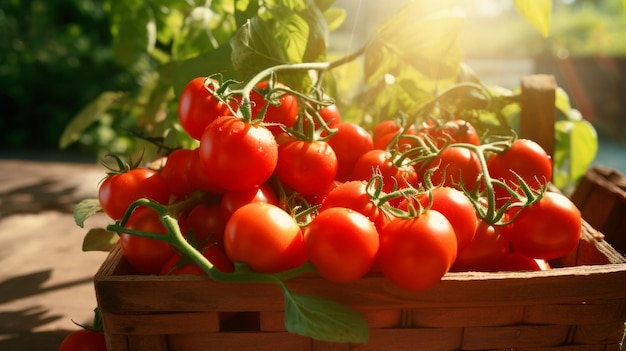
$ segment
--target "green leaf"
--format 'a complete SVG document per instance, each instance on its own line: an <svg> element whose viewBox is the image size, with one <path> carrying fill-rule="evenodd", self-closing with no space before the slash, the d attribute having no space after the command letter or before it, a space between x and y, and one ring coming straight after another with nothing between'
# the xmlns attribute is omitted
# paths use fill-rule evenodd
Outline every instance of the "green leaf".
<svg viewBox="0 0 626 351"><path fill-rule="evenodd" d="M133 0L135 1L111 1L111 10L112 32L114 39L114 54L117 61L123 66L132 67L136 62L140 56L150 52L154 49L157 37L156 20L152 9L141 1Z"/></svg>
<svg viewBox="0 0 626 351"><path fill-rule="evenodd" d="M592 125L584 119L572 120L557 121L555 124L555 142L556 140L554 160L555 175L553 178L553 182L556 187L565 191L569 188L575 187L579 181L584 175L593 161L598 151L598 144L596 131Z"/></svg>
<svg viewBox="0 0 626 351"><path fill-rule="evenodd" d="M314 339L330 342L345 343L355 343L366 344L369 339L369 328L364 318L359 314L341 304L334 301L315 296L296 293L289 290L286 286L282 285L285 305L285 326L288 331L302 335L308 336Z"/></svg>
<svg viewBox="0 0 626 351"><path fill-rule="evenodd" d="M419 72L430 81L455 78L460 69L460 53L457 40L462 24L462 18L450 9L438 9L434 12L421 2L413 2L377 28L367 46L365 54L365 78L368 83L381 79L387 74L398 76L410 73L409 69Z"/></svg>
<svg viewBox="0 0 626 351"><path fill-rule="evenodd" d="M560 111L567 119L571 119L573 117L570 112L571 112L572 108L570 103L569 96L562 87L557 87L555 94L555 105L558 111Z"/></svg>
<svg viewBox="0 0 626 351"><path fill-rule="evenodd" d="M550 28L552 4L552 0L515 0L514 3L519 13L538 30L543 37L548 37L550 33Z"/></svg>
<svg viewBox="0 0 626 351"><path fill-rule="evenodd" d="M93 101L79 112L66 126L63 133L60 138L59 143L59 148L64 149L78 140L83 132L90 126L101 118L106 111L118 102L126 93L107 91L102 93Z"/></svg>
<svg viewBox="0 0 626 351"><path fill-rule="evenodd" d="M79 227L83 228L85 220L91 216L101 211L102 209L100 203L98 199L84 199L77 204L74 210L73 214L75 222Z"/></svg>
<svg viewBox="0 0 626 351"><path fill-rule="evenodd" d="M83 240L82 251L86 252L93 251L103 251L107 252L114 248L119 240L119 235L114 232L108 231L102 228L91 228L85 236Z"/></svg>
<svg viewBox="0 0 626 351"><path fill-rule="evenodd" d="M235 78L235 72L232 66L231 59L231 47L228 45L221 45L218 49L207 52L181 62L178 66L173 80L173 84L175 96L179 97L188 82L197 77L205 77L214 74L220 74L226 79Z"/></svg>
<svg viewBox="0 0 626 351"><path fill-rule="evenodd" d="M241 27L231 41L232 53L232 61L233 67L240 77L245 80L250 78L262 70L269 67L287 63L286 59L279 44L275 38L271 26L257 17L251 19Z"/></svg>
<svg viewBox="0 0 626 351"><path fill-rule="evenodd" d="M331 8L331 7L335 2L335 0L314 0L315 5L319 8L320 11L325 12Z"/></svg>
<svg viewBox="0 0 626 351"><path fill-rule="evenodd" d="M173 45L172 51L173 55L176 60L184 60L198 55L201 53L209 51L218 47L219 43L212 33L212 22L220 21L216 14L212 11L210 7L202 6L194 8L186 18L180 34L176 39Z"/></svg>
<svg viewBox="0 0 626 351"><path fill-rule="evenodd" d="M332 8L325 11L324 14L328 27L328 32L332 32L336 30L344 23L347 16L347 13L345 9L336 8Z"/></svg>

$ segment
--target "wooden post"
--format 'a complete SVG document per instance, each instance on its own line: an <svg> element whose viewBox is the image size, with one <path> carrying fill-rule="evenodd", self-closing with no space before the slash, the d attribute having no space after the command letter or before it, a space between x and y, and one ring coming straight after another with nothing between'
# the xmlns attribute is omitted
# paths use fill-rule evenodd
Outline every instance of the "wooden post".
<svg viewBox="0 0 626 351"><path fill-rule="evenodd" d="M554 127L556 119L556 109L555 105L557 84L554 77L550 75L531 75L523 78L521 82L521 108L520 131L519 137L532 140L536 142L544 148L549 155L553 156L555 148L555 131Z"/></svg>

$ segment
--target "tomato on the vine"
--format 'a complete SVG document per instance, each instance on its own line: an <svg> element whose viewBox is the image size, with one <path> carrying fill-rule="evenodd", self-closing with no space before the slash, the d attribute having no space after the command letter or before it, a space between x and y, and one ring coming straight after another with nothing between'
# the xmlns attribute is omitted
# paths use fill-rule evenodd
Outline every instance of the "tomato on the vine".
<svg viewBox="0 0 626 351"><path fill-rule="evenodd" d="M397 286L407 290L423 290L437 283L450 269L457 255L457 242L454 229L446 217L438 211L428 210L413 218L396 218L386 225L380 235L380 246L378 258L379 267L387 279Z"/></svg>
<svg viewBox="0 0 626 351"><path fill-rule="evenodd" d="M197 77L190 81L185 87L179 99L178 108L178 115L182 128L194 139L199 140L206 126L219 117L223 116L232 115L227 105L218 99L213 94L215 89L213 85L219 84L215 79L203 77Z"/></svg>
<svg viewBox="0 0 626 351"><path fill-rule="evenodd" d="M383 150L376 149L368 151L357 160L353 169L352 180L359 180L368 181L372 178L375 171L379 172L382 177L384 192L389 192L396 188L405 188L411 186L416 186L418 181L418 176L413 167L408 164L403 164L399 166L394 163L393 155Z"/></svg>
<svg viewBox="0 0 626 351"><path fill-rule="evenodd" d="M337 158L337 172L336 179L340 181L346 181L350 179L354 165L361 155L373 149L373 143L372 136L368 133L366 129L357 124L348 122L342 122L335 125L336 131L328 140L328 144L333 148Z"/></svg>
<svg viewBox="0 0 626 351"><path fill-rule="evenodd" d="M344 207L333 207L320 212L312 221L305 230L304 239L306 256L313 265L320 276L330 281L337 282L347 282L354 281L362 277L371 270L375 262L379 246L379 238L378 231L369 218L360 213Z"/></svg>
<svg viewBox="0 0 626 351"><path fill-rule="evenodd" d="M427 134L433 138L438 146L441 147L448 143L465 143L477 146L481 144L480 138L474 126L469 121L458 119L445 122L441 127L426 128Z"/></svg>
<svg viewBox="0 0 626 351"><path fill-rule="evenodd" d="M476 231L472 240L463 250L459 251L458 255L452 268L453 271L493 271L498 269L500 263L510 251L508 236L505 231L505 227L492 225L479 218L477 225Z"/></svg>
<svg viewBox="0 0 626 351"><path fill-rule="evenodd" d="M274 172L278 158L278 146L272 133L266 128L261 125L248 123L238 117L226 116L217 119L206 128L200 140L199 153L200 160L209 179L218 186L226 190L243 190L255 188L266 182Z"/></svg>
<svg viewBox="0 0 626 351"><path fill-rule="evenodd" d="M350 181L340 184L328 193L322 203L319 211L323 212L328 209L336 207L342 207L351 209L364 215L372 221L379 233L390 220L388 216L371 198L367 191L367 182L357 180L355 181Z"/></svg>
<svg viewBox="0 0 626 351"><path fill-rule="evenodd" d="M189 167L190 163L189 161L194 150L183 148L175 150L168 155L165 165L160 169L160 173L167 183L172 194L174 196L179 199L183 198L192 192L197 189L193 185L189 180Z"/></svg>
<svg viewBox="0 0 626 351"><path fill-rule="evenodd" d="M151 169L145 168L135 168L130 170L108 176L101 184L98 191L98 198L103 211L111 218L115 220L121 219L129 206L135 201L142 198L147 198L164 205L168 204L171 193L168 184L161 174Z"/></svg>
<svg viewBox="0 0 626 351"><path fill-rule="evenodd" d="M316 141L294 140L280 145L278 151L278 160L275 173L279 180L290 188L303 195L313 195L321 192L333 182L337 173L337 158L335 153L332 148L325 141Z"/></svg>
<svg viewBox="0 0 626 351"><path fill-rule="evenodd" d="M227 255L234 262L244 263L256 272L273 273L295 268L305 263L306 259L304 252L303 235L299 225L293 217L278 206L262 202L252 202L241 207L235 211L227 222L224 234L224 243Z"/></svg>
<svg viewBox="0 0 626 351"><path fill-rule="evenodd" d="M65 337L59 346L58 351L107 351L104 333L101 331L92 330L83 328L72 332Z"/></svg>
<svg viewBox="0 0 626 351"><path fill-rule="evenodd" d="M478 178L482 171L479 159L473 151L467 148L461 147L447 147L423 167L420 168L420 175L424 175L426 171L432 168L436 168L431 176L431 182L435 185L441 185L461 189L461 184L465 189L472 190L478 184Z"/></svg>
<svg viewBox="0 0 626 351"><path fill-rule="evenodd" d="M298 116L298 100L294 95L284 92L275 92L278 97L275 102L278 104L273 104L265 100L264 96L260 93L269 89L267 80L256 85L250 94L251 108L253 118L258 118L263 109L266 108L265 114L262 120L266 123L277 124L266 127L275 135L282 132L280 125L289 128L293 128ZM279 88L282 89L290 89L282 83L274 83L273 89Z"/></svg>
<svg viewBox="0 0 626 351"><path fill-rule="evenodd" d="M161 275L181 275L185 274L192 275L202 275L207 274L198 265L192 262L189 258L177 254L173 256L164 264L159 273ZM222 272L234 272L234 266L222 248L215 244L207 244L200 248L199 250L206 259L218 270Z"/></svg>
<svg viewBox="0 0 626 351"><path fill-rule="evenodd" d="M523 194L520 188L520 182L517 177L519 176L527 185L536 190L548 184L552 176L552 162L551 158L541 146L532 140L524 139L516 139L509 148L499 154L494 154L489 157L487 163L487 168L492 179L500 180L513 189L521 194ZM506 199L510 198L510 194L501 186L494 187L497 201L502 204Z"/></svg>
<svg viewBox="0 0 626 351"><path fill-rule="evenodd" d="M192 245L202 246L208 244L216 244L223 248L223 235L227 220L222 214L219 203L211 204L200 203L192 208L185 217L179 219L179 225L184 235L188 241L193 241ZM190 234L193 234L193 240L190 240Z"/></svg>
<svg viewBox="0 0 626 351"><path fill-rule="evenodd" d="M552 192L545 192L543 196L539 201L521 209L517 213L509 227L508 232L513 250L530 257L550 260L561 257L569 253L578 245L582 231L582 219L579 209L563 194Z"/></svg>
<svg viewBox="0 0 626 351"><path fill-rule="evenodd" d="M268 184L263 184L258 187L250 189L238 191L227 191L222 195L219 206L220 215L224 220L228 220L235 211L242 206L251 202L266 202L274 205L278 205L278 198L274 190Z"/></svg>
<svg viewBox="0 0 626 351"><path fill-rule="evenodd" d="M473 240L476 230L478 217L475 209L469 198L461 191L457 189L449 187L441 187L431 190L432 200L430 209L435 210L443 214L449 220L453 227L457 238L458 252L462 251ZM425 194L423 203L427 204L428 200Z"/></svg>
<svg viewBox="0 0 626 351"><path fill-rule="evenodd" d="M140 274L158 274L162 267L175 253L174 249L169 243L155 239L143 237L135 234L120 233L120 246L124 257L135 270ZM158 213L150 208L141 206L134 210L125 224L123 228L157 234L167 235L167 231L161 222Z"/></svg>

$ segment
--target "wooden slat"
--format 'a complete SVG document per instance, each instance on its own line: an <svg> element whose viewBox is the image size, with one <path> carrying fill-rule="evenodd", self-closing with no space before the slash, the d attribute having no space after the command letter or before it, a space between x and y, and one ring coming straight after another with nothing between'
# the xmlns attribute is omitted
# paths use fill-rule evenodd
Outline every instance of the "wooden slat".
<svg viewBox="0 0 626 351"><path fill-rule="evenodd" d="M160 351L169 351L165 335L132 335L128 337L129 350L134 351L141 350Z"/></svg>
<svg viewBox="0 0 626 351"><path fill-rule="evenodd" d="M467 307L455 308L425 308L409 310L410 326L429 327L465 327L488 326L500 326L521 323L524 315L524 308L521 306L507 306L503 307L479 307L471 308Z"/></svg>
<svg viewBox="0 0 626 351"><path fill-rule="evenodd" d="M586 303L574 304L542 305L527 306L524 311L524 315L523 322L529 324L574 324L578 325L589 324L616 323L624 323L624 300L619 301L601 301L597 303L590 301Z"/></svg>
<svg viewBox="0 0 626 351"><path fill-rule="evenodd" d="M169 351L267 351L291 350L306 351L311 350L311 344L310 339L297 335L285 332L265 333L226 332L228 333L201 333L177 334L168 336Z"/></svg>
<svg viewBox="0 0 626 351"><path fill-rule="evenodd" d="M520 130L520 137L532 140L538 143L550 155L554 155L555 145L555 132L556 110L555 106L556 92L557 85L554 77L550 75L531 75L522 78L521 85L521 107Z"/></svg>
<svg viewBox="0 0 626 351"><path fill-rule="evenodd" d="M618 322L611 322L595 324L588 324L578 325L575 327L572 341L576 344L612 344L621 342L624 336L624 321Z"/></svg>
<svg viewBox="0 0 626 351"><path fill-rule="evenodd" d="M215 332L219 331L220 325L219 317L217 312L197 312L185 313L151 314L114 314L103 311L102 315L107 328L107 332L116 334L137 335L154 335L178 333L207 332Z"/></svg>
<svg viewBox="0 0 626 351"><path fill-rule="evenodd" d="M514 349L521 348L555 346L565 343L569 333L570 327L566 325L557 325L535 326L519 325L521 326L499 327L488 327L466 328L464 331L462 350L484 350L498 348Z"/></svg>
<svg viewBox="0 0 626 351"><path fill-rule="evenodd" d="M371 331L370 339L368 345L352 345L351 350L358 351L379 351L402 350L427 350L431 351L458 350L461 346L463 335L463 328L421 328L419 329L376 329Z"/></svg>

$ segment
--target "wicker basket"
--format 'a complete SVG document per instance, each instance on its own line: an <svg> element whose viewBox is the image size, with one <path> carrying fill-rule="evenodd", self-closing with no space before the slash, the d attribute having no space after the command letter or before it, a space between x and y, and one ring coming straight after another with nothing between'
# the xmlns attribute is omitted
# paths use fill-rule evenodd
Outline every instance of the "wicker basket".
<svg viewBox="0 0 626 351"><path fill-rule="evenodd" d="M579 247L567 256L551 263L555 269L535 272L448 273L439 284L423 292L407 292L393 286L381 276L370 276L350 284L334 284L315 277L301 277L288 282L291 289L333 299L353 308L364 315L371 329L370 342L366 345L358 345L321 342L285 331L283 320L283 299L280 289L274 285L254 284L218 283L204 276L147 276L133 275L120 250L114 249L95 276L95 286L99 308L102 313L109 351L275 350L288 350L513 350L619 350L626 319L626 261L585 222Z"/></svg>
<svg viewBox="0 0 626 351"><path fill-rule="evenodd" d="M581 211L582 216L591 225L599 230L605 235L605 239L619 252L626 255L626 175L614 169L600 166L593 166L587 172L575 190L571 197L572 200Z"/></svg>

